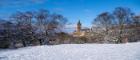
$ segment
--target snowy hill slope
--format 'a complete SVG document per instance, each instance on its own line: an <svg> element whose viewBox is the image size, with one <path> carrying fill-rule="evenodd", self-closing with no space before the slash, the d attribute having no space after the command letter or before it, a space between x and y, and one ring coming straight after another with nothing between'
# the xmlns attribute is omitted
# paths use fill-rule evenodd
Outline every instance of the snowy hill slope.
<svg viewBox="0 0 140 60"><path fill-rule="evenodd" d="M140 60L140 43L129 43L125 44L66 44L62 45L48 46L47 45L43 46L29 47L25 48L21 48L16 50L0 51L0 60Z"/></svg>

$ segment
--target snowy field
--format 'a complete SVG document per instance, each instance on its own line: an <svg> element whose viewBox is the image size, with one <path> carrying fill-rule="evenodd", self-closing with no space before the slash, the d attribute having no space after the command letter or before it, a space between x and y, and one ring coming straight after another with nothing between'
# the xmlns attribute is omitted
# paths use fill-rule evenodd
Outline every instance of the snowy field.
<svg viewBox="0 0 140 60"><path fill-rule="evenodd" d="M59 45L49 46L45 45L47 46L42 46L30 47L22 48L15 50L4 50L0 51L0 60L140 60L140 43L128 43L126 44L69 44Z"/></svg>

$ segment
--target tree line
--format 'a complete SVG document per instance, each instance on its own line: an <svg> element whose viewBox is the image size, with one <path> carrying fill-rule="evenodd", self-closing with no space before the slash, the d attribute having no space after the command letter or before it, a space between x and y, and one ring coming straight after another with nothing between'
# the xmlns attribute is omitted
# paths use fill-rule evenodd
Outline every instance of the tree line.
<svg viewBox="0 0 140 60"><path fill-rule="evenodd" d="M59 14L53 13L48 12L50 11L43 9L41 9L37 11L31 11L21 12L19 11L13 14L8 18L10 20L6 20L4 21L1 19L2 22L0 24L1 28L0 29L0 47L5 48L12 48L23 47L35 45L41 45L48 44L48 42L49 38L55 36L56 33L61 32L61 28L63 28L67 21L67 19L63 16Z"/></svg>
<svg viewBox="0 0 140 60"><path fill-rule="evenodd" d="M127 42L135 42L140 40L140 31L139 33L140 29L140 16L138 16L133 12L132 12L130 8L122 7L119 7L115 8L113 12L104 12L100 14L94 19L93 24L97 26L95 27L104 28L102 32L100 32L103 37L102 36L103 40L104 40L108 42L114 40L116 40L115 44L116 43L121 43L124 41L122 40L127 40Z"/></svg>

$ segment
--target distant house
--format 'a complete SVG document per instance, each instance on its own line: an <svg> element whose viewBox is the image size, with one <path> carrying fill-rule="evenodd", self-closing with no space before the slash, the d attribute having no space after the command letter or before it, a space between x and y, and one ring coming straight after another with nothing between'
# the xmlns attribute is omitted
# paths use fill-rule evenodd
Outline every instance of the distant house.
<svg viewBox="0 0 140 60"><path fill-rule="evenodd" d="M79 20L76 27L76 31L74 32L73 33L74 38L75 37L79 37L87 35L85 34L91 31L89 30L91 29L87 28L82 29L82 25L80 21L81 20Z"/></svg>

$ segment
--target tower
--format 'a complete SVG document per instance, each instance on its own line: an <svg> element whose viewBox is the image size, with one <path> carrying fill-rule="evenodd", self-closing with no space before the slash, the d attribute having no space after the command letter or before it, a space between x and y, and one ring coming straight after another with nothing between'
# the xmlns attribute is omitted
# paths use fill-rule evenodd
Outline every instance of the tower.
<svg viewBox="0 0 140 60"><path fill-rule="evenodd" d="M77 24L77 32L80 32L81 28L81 24L80 19Z"/></svg>

